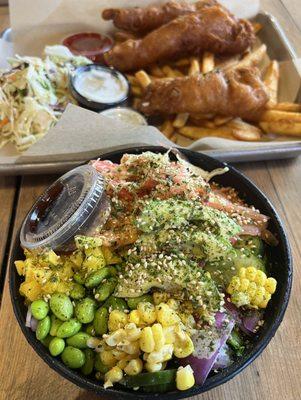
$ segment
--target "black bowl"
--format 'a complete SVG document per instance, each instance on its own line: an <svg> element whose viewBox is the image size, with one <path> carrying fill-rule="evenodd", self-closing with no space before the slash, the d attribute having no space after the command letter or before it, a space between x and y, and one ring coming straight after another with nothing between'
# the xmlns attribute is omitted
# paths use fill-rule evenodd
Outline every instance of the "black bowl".
<svg viewBox="0 0 301 400"><path fill-rule="evenodd" d="M279 245L272 249L270 260L273 267L270 273L278 282L276 294L272 297L265 314L265 323L258 334L254 337L252 346L246 354L231 366L216 374L211 374L203 386L196 386L189 390L184 392L175 391L164 394L151 394L126 390L121 387L104 390L101 383L92 378L88 378L75 371L69 369L57 358L52 357L41 343L36 339L35 335L25 324L26 308L24 304L24 298L20 296L18 288L22 280L18 275L14 266L14 261L23 257L23 253L19 241L19 236L15 240L10 262L10 269L9 273L11 298L15 314L19 324L28 342L48 365L64 377L81 387L101 394L103 398L114 399L151 399L155 397L162 399L180 399L200 394L226 382L234 377L259 356L275 334L283 318L289 299L292 281L292 264L291 253L288 239L278 215L266 196L242 174L230 166L228 173L214 178L215 181L225 186L231 186L238 190L240 195L262 212L270 217L269 229L279 238ZM192 164L199 166L207 170L224 167L224 164L214 159L202 154L187 150L182 150ZM101 156L100 159L109 159L114 162L119 162L124 153L138 154L144 151L150 151L163 153L167 150L162 147L148 146L147 147L133 148L112 152Z"/></svg>

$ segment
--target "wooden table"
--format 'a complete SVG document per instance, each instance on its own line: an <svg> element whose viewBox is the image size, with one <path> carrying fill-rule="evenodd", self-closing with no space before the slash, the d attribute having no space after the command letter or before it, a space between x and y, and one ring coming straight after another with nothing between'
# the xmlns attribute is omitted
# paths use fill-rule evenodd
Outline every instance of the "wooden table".
<svg viewBox="0 0 301 400"><path fill-rule="evenodd" d="M259 358L236 378L224 385L198 397L203 400L301 400L300 384L301 380L301 328L301 271L299 267L301 260L300 246L301 240L301 212L300 208L301 192L301 158L292 160L242 164L237 166L248 176L266 193L276 207L286 226L292 246L295 268L293 289L290 303L283 322L269 346ZM62 378L44 364L27 343L20 330L14 317L9 297L8 282L5 278L11 241L29 208L37 197L49 183L53 181L54 176L26 176L28 177L6 178L0 177L0 219L1 223L0 236L0 297L2 293L0 320L0 400L8 399L13 400L84 400L97 398L97 396L80 389ZM295 34L291 23L286 18L276 0L265 0L264 5L280 19L282 23L287 22L287 29L293 35L292 39L297 45L301 38ZM301 17L300 0L282 0L301 29ZM0 31L8 25L7 9L0 7Z"/></svg>

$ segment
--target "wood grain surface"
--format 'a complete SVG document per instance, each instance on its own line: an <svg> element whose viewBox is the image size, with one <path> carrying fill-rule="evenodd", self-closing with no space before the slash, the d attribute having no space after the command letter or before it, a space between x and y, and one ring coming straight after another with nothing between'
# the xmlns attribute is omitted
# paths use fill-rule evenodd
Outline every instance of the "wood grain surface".
<svg viewBox="0 0 301 400"><path fill-rule="evenodd" d="M291 300L283 322L272 341L260 357L245 370L230 382L209 392L194 398L200 400L301 400L300 384L301 380L301 336L300 332L301 318L301 248L301 158L293 160L277 161L264 163L242 164L237 166L258 185L271 200L285 223L292 247L294 262L294 278ZM20 330L14 317L8 291L8 280L6 279L0 311L0 400L94 400L102 398L80 389L54 372L39 358L28 344ZM28 177L21 179L19 187L15 178L0 178L0 272L6 268L6 262L2 266L2 260L6 261L4 253L13 236L17 231L26 213L36 198L55 177L51 176L39 177ZM300 0L285 0L283 2L292 15L296 23L301 26L301 13ZM272 12L283 16L283 10L275 0L263 0L264 5ZM6 10L0 7L0 30L9 24Z"/></svg>

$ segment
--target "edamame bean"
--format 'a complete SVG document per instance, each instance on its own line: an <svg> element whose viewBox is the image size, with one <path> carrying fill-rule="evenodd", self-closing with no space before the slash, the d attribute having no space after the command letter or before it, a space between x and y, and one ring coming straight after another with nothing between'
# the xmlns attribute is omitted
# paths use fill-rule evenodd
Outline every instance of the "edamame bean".
<svg viewBox="0 0 301 400"><path fill-rule="evenodd" d="M95 329L93 323L89 324L86 328L86 333L91 336L95 336Z"/></svg>
<svg viewBox="0 0 301 400"><path fill-rule="evenodd" d="M47 338L42 339L41 342L44 346L48 348L50 343L53 338L53 337L49 335L47 336L45 337Z"/></svg>
<svg viewBox="0 0 301 400"><path fill-rule="evenodd" d="M124 299L115 297L114 296L110 296L106 301L103 306L104 307L108 309L114 310L116 309L122 311L128 309L128 306Z"/></svg>
<svg viewBox="0 0 301 400"><path fill-rule="evenodd" d="M100 355L100 353L96 353L95 357L95 361L94 366L97 371L103 373L101 374L105 374L110 369L107 365L106 367L101 360Z"/></svg>
<svg viewBox="0 0 301 400"><path fill-rule="evenodd" d="M50 334L51 336L55 336L57 335L57 331L59 327L63 324L63 322L57 318L53 313L51 316L51 325Z"/></svg>
<svg viewBox="0 0 301 400"><path fill-rule="evenodd" d="M51 321L49 316L46 316L46 317L38 322L36 333L36 338L39 340L45 339L48 334L49 334L51 326Z"/></svg>
<svg viewBox="0 0 301 400"><path fill-rule="evenodd" d="M129 298L127 299L127 303L130 309L136 309L139 303L142 302L146 302L153 303L153 299L151 295L146 294L135 298Z"/></svg>
<svg viewBox="0 0 301 400"><path fill-rule="evenodd" d="M81 299L85 297L85 289L83 285L76 283L74 283L72 290L70 292L70 296L71 298L76 300Z"/></svg>
<svg viewBox="0 0 301 400"><path fill-rule="evenodd" d="M62 353L65 347L65 341L61 338L55 337L50 341L49 346L49 350L51 355L53 356L57 356Z"/></svg>
<svg viewBox="0 0 301 400"><path fill-rule="evenodd" d="M73 336L69 337L66 341L68 345L81 349L85 349L89 346L87 346L87 341L90 337L91 336L84 332L79 332Z"/></svg>
<svg viewBox="0 0 301 400"><path fill-rule="evenodd" d="M64 364L68 367L72 369L77 369L82 367L85 363L85 356L84 352L79 349L76 348L71 346L67 346L62 353L61 357Z"/></svg>
<svg viewBox="0 0 301 400"><path fill-rule="evenodd" d="M40 320L44 319L47 315L49 311L49 307L48 303L43 300L36 300L32 302L31 307L31 311L32 315L35 319Z"/></svg>
<svg viewBox="0 0 301 400"><path fill-rule="evenodd" d="M85 283L85 279L83 274L79 272L78 272L74 274L73 277L74 281L79 284L83 285Z"/></svg>
<svg viewBox="0 0 301 400"><path fill-rule="evenodd" d="M116 286L117 282L115 278L111 278L109 279L98 287L95 293L95 297L97 301L102 302L104 301L113 293Z"/></svg>
<svg viewBox="0 0 301 400"><path fill-rule="evenodd" d="M66 294L60 293L54 293L51 298L50 301L50 307L53 313L58 318L62 321L66 321L70 319L72 317L73 313L73 307L72 303L70 299Z"/></svg>
<svg viewBox="0 0 301 400"><path fill-rule="evenodd" d="M93 299L89 298L86 298L82 300L78 302L78 303L75 307L75 314L77 318L80 322L85 324L89 323L93 321L96 307L96 303Z"/></svg>
<svg viewBox="0 0 301 400"><path fill-rule="evenodd" d="M81 369L81 372L85 375L89 375L92 373L94 366L94 353L92 349L86 349L85 351L84 349L85 358L85 362Z"/></svg>
<svg viewBox="0 0 301 400"><path fill-rule="evenodd" d="M110 273L110 269L108 267L104 267L94 272L89 275L85 282L85 286L88 288L93 288L99 285L103 280L104 279L108 277Z"/></svg>
<svg viewBox="0 0 301 400"><path fill-rule="evenodd" d="M101 307L96 311L93 323L95 332L96 334L101 336L102 335L106 333L108 329L108 311L106 308L102 307Z"/></svg>
<svg viewBox="0 0 301 400"><path fill-rule="evenodd" d="M58 328L57 333L57 337L62 338L67 338L72 336L76 334L81 328L81 324L78 320L73 318L68 321L65 322Z"/></svg>

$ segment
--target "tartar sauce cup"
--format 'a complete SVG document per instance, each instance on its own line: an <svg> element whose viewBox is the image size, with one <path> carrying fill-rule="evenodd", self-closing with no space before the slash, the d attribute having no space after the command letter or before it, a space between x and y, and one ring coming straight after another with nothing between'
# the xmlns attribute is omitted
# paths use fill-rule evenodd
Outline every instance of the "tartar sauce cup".
<svg viewBox="0 0 301 400"><path fill-rule="evenodd" d="M136 111L130 108L126 107L117 107L108 109L100 112L99 114L108 117L119 120L126 123L134 125L138 125L143 126L148 124L146 120L143 115Z"/></svg>
<svg viewBox="0 0 301 400"><path fill-rule="evenodd" d="M63 175L50 186L46 190L38 199L26 217L21 228L20 235L20 240L22 247L31 250L39 248L50 248L61 251L71 251L75 248L74 237L76 235L94 236L104 224L110 215L111 209L110 202L105 192L105 181L102 175L95 170L92 165L85 165L76 168Z"/></svg>
<svg viewBox="0 0 301 400"><path fill-rule="evenodd" d="M109 67L102 66L98 64L90 64L76 69L70 78L70 89L73 96L81 106L95 111L99 111L118 106L127 106L129 99L130 85L125 75L114 69Z"/></svg>

